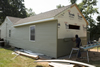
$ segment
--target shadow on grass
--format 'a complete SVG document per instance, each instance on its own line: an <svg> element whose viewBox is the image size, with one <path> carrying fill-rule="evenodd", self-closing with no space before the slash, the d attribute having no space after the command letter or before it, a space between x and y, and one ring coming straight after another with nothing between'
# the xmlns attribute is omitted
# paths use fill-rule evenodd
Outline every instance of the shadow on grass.
<svg viewBox="0 0 100 67"><path fill-rule="evenodd" d="M44 67L42 65L38 65L35 67Z"/></svg>

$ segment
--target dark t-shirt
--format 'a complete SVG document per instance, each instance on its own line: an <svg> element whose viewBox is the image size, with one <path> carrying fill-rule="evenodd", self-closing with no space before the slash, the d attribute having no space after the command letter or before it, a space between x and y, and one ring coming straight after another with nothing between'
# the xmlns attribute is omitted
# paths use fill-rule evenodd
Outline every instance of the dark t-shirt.
<svg viewBox="0 0 100 67"><path fill-rule="evenodd" d="M80 47L81 39L80 38L76 38L76 44L77 42L76 47L80 48L78 47Z"/></svg>

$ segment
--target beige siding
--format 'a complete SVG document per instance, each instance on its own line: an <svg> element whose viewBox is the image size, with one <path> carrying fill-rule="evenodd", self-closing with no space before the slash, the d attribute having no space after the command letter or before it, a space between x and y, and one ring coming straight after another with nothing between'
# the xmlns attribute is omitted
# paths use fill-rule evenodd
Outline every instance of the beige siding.
<svg viewBox="0 0 100 67"><path fill-rule="evenodd" d="M6 38L6 18L3 24L2 22L1 29L1 38L7 39Z"/></svg>
<svg viewBox="0 0 100 67"><path fill-rule="evenodd" d="M10 39L9 36L9 30L12 30L13 26L13 24L7 17L3 23L2 22L1 29L1 38L5 38L3 39L8 40Z"/></svg>
<svg viewBox="0 0 100 67"><path fill-rule="evenodd" d="M46 22L37 24L32 24L35 25L36 29L35 30L36 34L35 32L36 37L35 40L36 38L35 42L29 40L29 35L30 37L29 33L29 29L31 25L25 26L20 27L12 28L11 38L9 40L11 45L14 46L22 48L29 50L32 50L33 52L37 52L45 54L56 58L57 56L56 57L57 51L57 21L48 21L50 22Z"/></svg>

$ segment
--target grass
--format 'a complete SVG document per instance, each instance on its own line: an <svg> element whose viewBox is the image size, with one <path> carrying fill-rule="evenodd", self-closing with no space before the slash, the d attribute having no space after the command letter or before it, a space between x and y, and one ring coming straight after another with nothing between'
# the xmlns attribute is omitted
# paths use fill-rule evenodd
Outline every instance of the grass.
<svg viewBox="0 0 100 67"><path fill-rule="evenodd" d="M100 67L100 60L96 61L91 61L88 63L96 66L96 67Z"/></svg>
<svg viewBox="0 0 100 67"><path fill-rule="evenodd" d="M12 58L13 58L17 55L12 54L13 51L10 49L8 49L0 48L0 67L48 67L48 65L38 64L39 63L34 63L35 60L34 59L23 56L19 56L12 60ZM96 61L91 61L88 63L96 66L96 67L100 67L100 60ZM95 49L95 48L94 47L94 49Z"/></svg>
<svg viewBox="0 0 100 67"><path fill-rule="evenodd" d="M13 51L9 49L0 48L0 67L48 67L45 65L41 65L33 62L36 61L34 59L22 56L19 56L12 60L12 58L13 58L17 55L13 55L12 53Z"/></svg>

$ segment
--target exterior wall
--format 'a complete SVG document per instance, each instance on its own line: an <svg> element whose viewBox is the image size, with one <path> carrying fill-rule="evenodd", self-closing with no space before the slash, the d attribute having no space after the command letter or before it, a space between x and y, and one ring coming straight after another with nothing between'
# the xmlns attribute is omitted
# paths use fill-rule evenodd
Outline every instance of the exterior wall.
<svg viewBox="0 0 100 67"><path fill-rule="evenodd" d="M14 26L11 30L11 37L8 38L10 45L21 48L28 50L30 50L34 52L36 52L43 53L43 54L51 56L56 58L57 56L57 21L48 21L50 22L46 22L37 24L32 24L35 25L36 29L35 27L35 36L36 34L35 38L35 42L33 41L28 40L31 38L29 38L30 36L29 31L30 33L30 26L33 26L31 25L23 26L19 27L15 27L14 29Z"/></svg>
<svg viewBox="0 0 100 67"><path fill-rule="evenodd" d="M83 19L78 19L78 17L77 13L79 13L80 17L81 15L75 6L71 8L69 8L58 15L55 17L58 18L58 23L60 23L60 25L58 29L58 39L68 38L72 38L73 37L77 34L80 36L78 37L86 37L87 36L86 32L87 33L86 29L83 28L83 24L85 28L86 27L86 23L84 19L82 18ZM68 26L66 30L66 25L64 24L70 25L68 24L76 25L80 26L80 30L70 29L68 29ZM70 13L75 15L73 18L69 17L69 12L68 12L70 9Z"/></svg>
<svg viewBox="0 0 100 67"><path fill-rule="evenodd" d="M86 45L87 43L87 32L85 28L83 27L86 27L86 23L84 19L83 18L79 18L78 15L78 13L80 17L82 15L80 13L75 6L72 7L67 9L56 16L55 18L58 18L58 40L57 44L58 42L57 49L58 52L57 53L58 57L61 56L68 54L69 54L69 53L71 49L75 44L76 43L73 43L71 39L76 37L74 36L77 34L78 34L82 41L82 45ZM81 27L80 28L79 30L72 29L69 29L68 25L69 27L69 24L73 25L77 25ZM70 16L69 12L69 10L71 14L74 14L74 16Z"/></svg>
<svg viewBox="0 0 100 67"><path fill-rule="evenodd" d="M1 37L1 24L0 26L0 39Z"/></svg>
<svg viewBox="0 0 100 67"><path fill-rule="evenodd" d="M12 24L13 26L13 24L7 17L3 23L2 22L1 29L1 38L4 38L4 40L8 40L9 38L9 30L13 28Z"/></svg>
<svg viewBox="0 0 100 67"><path fill-rule="evenodd" d="M58 49L57 57L66 56L64 55L69 55L70 52L72 47L75 47L76 44L74 44L76 43L71 40L73 38L66 38L64 39L58 39L57 51ZM83 45L87 43L87 37L80 37L82 41L82 45Z"/></svg>

